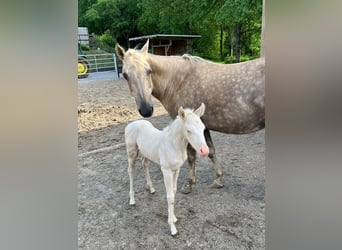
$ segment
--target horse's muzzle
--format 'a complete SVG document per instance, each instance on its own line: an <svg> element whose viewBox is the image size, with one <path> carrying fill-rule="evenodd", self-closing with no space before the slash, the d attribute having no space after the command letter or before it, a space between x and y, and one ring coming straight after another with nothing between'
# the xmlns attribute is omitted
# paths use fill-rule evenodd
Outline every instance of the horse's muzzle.
<svg viewBox="0 0 342 250"><path fill-rule="evenodd" d="M146 117L144 118L148 117L151 117L153 113L153 106L150 105L145 103L142 103L138 109L139 112L141 116Z"/></svg>

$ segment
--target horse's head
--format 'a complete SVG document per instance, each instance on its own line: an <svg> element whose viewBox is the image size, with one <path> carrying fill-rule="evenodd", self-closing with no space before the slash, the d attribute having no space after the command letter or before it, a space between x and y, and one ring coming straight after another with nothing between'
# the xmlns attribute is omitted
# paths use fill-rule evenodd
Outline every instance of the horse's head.
<svg viewBox="0 0 342 250"><path fill-rule="evenodd" d="M205 110L205 105L202 103L199 108L192 112L192 111L185 109L185 110L181 107L179 108L178 113L179 118L183 120L184 122L184 134L188 141L200 156L205 157L203 156L208 156L209 152L209 149L206 143L206 141L204 135L205 126L201 120L200 117L204 114Z"/></svg>
<svg viewBox="0 0 342 250"><path fill-rule="evenodd" d="M115 49L117 55L123 62L123 66L122 70L124 78L127 80L131 94L135 99L136 104L139 112L141 116L146 117L152 116L153 112L152 96L151 95L153 86L151 76L152 71L147 61L147 55L148 51L149 41L147 41L143 47L139 50L130 49L126 51L118 44L116 44Z"/></svg>

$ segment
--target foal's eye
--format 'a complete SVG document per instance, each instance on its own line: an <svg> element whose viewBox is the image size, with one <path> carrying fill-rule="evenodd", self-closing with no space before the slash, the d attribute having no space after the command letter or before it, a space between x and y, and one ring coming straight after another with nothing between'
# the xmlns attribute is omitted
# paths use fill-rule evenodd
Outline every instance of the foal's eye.
<svg viewBox="0 0 342 250"><path fill-rule="evenodd" d="M188 132L186 133L191 134L191 131L189 130L186 131Z"/></svg>
<svg viewBox="0 0 342 250"><path fill-rule="evenodd" d="M152 72L152 70L150 69L146 69L146 73L148 77Z"/></svg>
<svg viewBox="0 0 342 250"><path fill-rule="evenodd" d="M123 76L127 81L128 79L128 75L125 71L123 74Z"/></svg>

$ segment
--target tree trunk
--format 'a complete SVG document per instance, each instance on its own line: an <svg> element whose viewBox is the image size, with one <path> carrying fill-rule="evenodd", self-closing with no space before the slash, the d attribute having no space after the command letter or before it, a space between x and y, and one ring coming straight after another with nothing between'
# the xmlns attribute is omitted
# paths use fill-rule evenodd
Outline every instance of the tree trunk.
<svg viewBox="0 0 342 250"><path fill-rule="evenodd" d="M230 28L229 36L230 38L230 63L234 62L232 61L233 59L234 48L233 41L233 37L232 33L233 33L232 29Z"/></svg>
<svg viewBox="0 0 342 250"><path fill-rule="evenodd" d="M233 57L233 50L234 52L233 48L233 44L231 44L232 46L231 45L231 50L230 63L234 62L232 61Z"/></svg>
<svg viewBox="0 0 342 250"><path fill-rule="evenodd" d="M223 49L223 24L221 24L220 31L220 56L222 62L224 60Z"/></svg>
<svg viewBox="0 0 342 250"><path fill-rule="evenodd" d="M235 30L236 46L236 61L237 63L240 62L241 45L241 24L239 23L235 25Z"/></svg>

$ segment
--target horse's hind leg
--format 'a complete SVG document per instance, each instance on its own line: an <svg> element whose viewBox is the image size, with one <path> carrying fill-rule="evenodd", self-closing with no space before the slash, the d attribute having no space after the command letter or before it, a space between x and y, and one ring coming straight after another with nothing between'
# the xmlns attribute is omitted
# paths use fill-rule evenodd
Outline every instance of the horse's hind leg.
<svg viewBox="0 0 342 250"><path fill-rule="evenodd" d="M146 181L147 182L146 189L148 189L152 195L153 194L155 193L155 190L151 181L151 180L149 172L149 160L145 157L144 156L142 161L145 173Z"/></svg>
<svg viewBox="0 0 342 250"><path fill-rule="evenodd" d="M128 161L128 172L130 180L130 189L129 194L130 200L129 204L132 206L136 205L135 204L134 193L134 184L135 166L135 161L137 157L138 153L138 150L137 145L126 145L127 149Z"/></svg>
<svg viewBox="0 0 342 250"><path fill-rule="evenodd" d="M195 184L196 180L195 171L196 151L192 147L190 144L188 144L187 149L188 160L189 166L188 179L186 183L182 186L181 191L182 193L187 194L191 192L192 190L192 185Z"/></svg>
<svg viewBox="0 0 342 250"><path fill-rule="evenodd" d="M222 168L218 161L216 157L214 144L213 144L211 136L209 130L206 128L204 132L204 134L207 144L209 148L209 157L213 164L213 167L216 173L216 180L215 178L213 185L212 183L212 187L217 188L221 188L223 187L222 178L223 174L222 172Z"/></svg>

